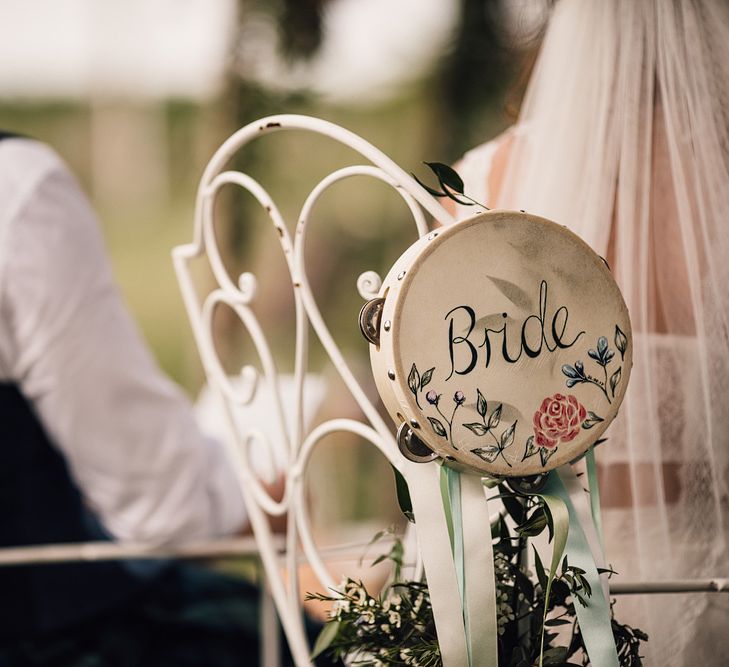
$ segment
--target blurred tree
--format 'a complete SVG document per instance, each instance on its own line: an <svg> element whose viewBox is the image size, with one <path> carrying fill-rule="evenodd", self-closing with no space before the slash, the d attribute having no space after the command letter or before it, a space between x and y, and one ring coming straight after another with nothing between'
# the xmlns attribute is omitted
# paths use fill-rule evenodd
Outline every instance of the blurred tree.
<svg viewBox="0 0 729 667"><path fill-rule="evenodd" d="M459 4L459 18L450 46L431 76L429 101L433 109L433 146L439 153L432 158L442 161L455 159L467 149L487 138L494 128L501 129L514 120L523 91L517 73L525 70L523 54L514 46L511 33L507 26L507 0L451 0ZM334 0L239 0L239 26L252 15L265 16L276 28L279 54L291 65L310 59L318 52L323 40L323 16L326 9ZM233 85L236 106L234 118L237 127L257 117L285 109L291 113L306 102L306 93L278 93L267 90L236 75ZM245 63L240 63L232 69L237 72L245 71Z"/></svg>
<svg viewBox="0 0 729 667"><path fill-rule="evenodd" d="M317 52L321 44L323 36L323 11L332 0L280 0L275 4L280 5L278 9L278 21L281 49L284 56L291 60L302 58L309 58Z"/></svg>
<svg viewBox="0 0 729 667"><path fill-rule="evenodd" d="M435 84L439 105L437 111L439 132L445 157L452 160L474 145L488 139L487 132L493 132L495 115L500 116L496 125L502 127L509 122L505 102L510 85L518 68L518 59L507 27L505 0L460 0L460 17L449 53L445 54L435 75Z"/></svg>

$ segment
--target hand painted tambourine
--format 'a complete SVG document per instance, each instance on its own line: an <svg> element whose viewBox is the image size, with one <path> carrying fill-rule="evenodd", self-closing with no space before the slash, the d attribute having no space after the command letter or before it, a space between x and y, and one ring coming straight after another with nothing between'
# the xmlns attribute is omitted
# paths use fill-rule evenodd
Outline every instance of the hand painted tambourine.
<svg viewBox="0 0 729 667"><path fill-rule="evenodd" d="M399 427L398 441L402 454L414 461L429 461L439 457L454 466L498 477L531 477L580 457L598 440L617 413L626 390L632 364L631 326L626 305L606 263L586 244L566 228L537 216L513 211L490 211L419 238L396 262L383 284L378 298L364 304L359 323L370 344L371 361L376 384L384 405Z"/></svg>

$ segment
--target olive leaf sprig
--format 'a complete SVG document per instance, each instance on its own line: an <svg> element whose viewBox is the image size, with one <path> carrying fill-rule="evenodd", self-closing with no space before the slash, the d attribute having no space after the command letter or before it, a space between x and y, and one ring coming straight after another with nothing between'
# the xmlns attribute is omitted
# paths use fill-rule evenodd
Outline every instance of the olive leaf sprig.
<svg viewBox="0 0 729 667"><path fill-rule="evenodd" d="M486 210L491 210L486 205L465 194L463 180L454 169L443 163L426 161L424 164L429 167L436 177L440 186L440 190L435 189L422 182L415 174L412 174L416 181L430 194L435 197L442 198L447 197L459 204L465 206L479 206Z"/></svg>
<svg viewBox="0 0 729 667"><path fill-rule="evenodd" d="M500 424L503 406L500 402L488 416L488 404L482 392L477 387L477 411L483 422L464 423L463 426L478 436L490 435L493 439L495 444L469 450L489 463L493 462L498 456L502 457L508 466L513 467L504 455L504 451L514 443L514 438L517 421L513 422L499 437L493 432Z"/></svg>

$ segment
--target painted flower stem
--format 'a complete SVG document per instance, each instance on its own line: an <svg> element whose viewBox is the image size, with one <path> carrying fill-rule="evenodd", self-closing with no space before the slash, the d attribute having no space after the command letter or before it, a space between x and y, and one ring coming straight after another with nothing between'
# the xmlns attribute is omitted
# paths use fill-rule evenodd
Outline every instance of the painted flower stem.
<svg viewBox="0 0 729 667"><path fill-rule="evenodd" d="M462 404L458 403L454 407L452 415L450 419L442 412L438 404L434 404L437 411L447 424L448 426L448 438L451 445L454 449L458 450L458 447L454 444L452 434L452 426L455 415L456 412L461 405Z"/></svg>
<svg viewBox="0 0 729 667"><path fill-rule="evenodd" d="M606 375L606 381L604 384L599 380L589 375L586 376L586 382L591 383L598 387L602 392L605 396L609 404L613 403L610 398L606 389L607 383L607 374L606 367L603 367Z"/></svg>

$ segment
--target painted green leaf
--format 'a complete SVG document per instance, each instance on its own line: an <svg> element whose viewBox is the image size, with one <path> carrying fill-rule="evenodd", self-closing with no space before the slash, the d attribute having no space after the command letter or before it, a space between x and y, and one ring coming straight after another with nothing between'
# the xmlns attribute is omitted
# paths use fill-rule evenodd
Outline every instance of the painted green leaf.
<svg viewBox="0 0 729 667"><path fill-rule="evenodd" d="M420 385L420 375L416 367L415 363L413 363L410 372L408 376L408 385L412 393L416 396Z"/></svg>
<svg viewBox="0 0 729 667"><path fill-rule="evenodd" d="M499 404L492 413L489 418L488 423L488 428L489 430L493 429L497 427L500 421L503 405L504 404Z"/></svg>
<svg viewBox="0 0 729 667"><path fill-rule="evenodd" d="M512 445L514 441L515 431L517 424L516 420L508 429L503 432L500 439L501 449L503 450L507 448Z"/></svg>
<svg viewBox="0 0 729 667"><path fill-rule="evenodd" d="M610 379L610 386L613 398L615 396L616 388L619 383L621 378L622 367L616 370L613 374Z"/></svg>
<svg viewBox="0 0 729 667"><path fill-rule="evenodd" d="M483 423L475 422L473 423L467 423L462 425L467 428L471 431L478 436L484 436L488 431L487 427L482 424Z"/></svg>
<svg viewBox="0 0 729 667"><path fill-rule="evenodd" d="M432 417L428 417L429 423L430 421L431 426L436 434L442 437L447 437L447 433L445 428L441 422L436 418Z"/></svg>
<svg viewBox="0 0 729 667"><path fill-rule="evenodd" d="M477 390L477 403L476 405L478 414L482 417L485 417L487 410L487 402L485 398L478 388Z"/></svg>
<svg viewBox="0 0 729 667"><path fill-rule="evenodd" d="M616 323L614 342L621 355L621 359L624 359L625 352L627 348L627 338L624 332L620 328Z"/></svg>
<svg viewBox="0 0 729 667"><path fill-rule="evenodd" d="M532 456L537 452L537 448L534 445L534 437L532 434L527 440L526 444L525 453L522 459L522 461Z"/></svg>
<svg viewBox="0 0 729 667"><path fill-rule="evenodd" d="M470 451L486 462L491 463L496 459L500 451L499 447L496 445L492 445L481 448L477 448L470 450Z"/></svg>
<svg viewBox="0 0 729 667"><path fill-rule="evenodd" d="M539 453L542 465L545 466L548 461L554 454L557 450L556 446L554 449L549 450L545 448L540 448Z"/></svg>
<svg viewBox="0 0 729 667"><path fill-rule="evenodd" d="M586 419L582 423L582 428L587 429L591 429L595 425L605 420L592 411L588 411Z"/></svg>
<svg viewBox="0 0 729 667"><path fill-rule="evenodd" d="M421 390L431 381L433 373L435 369L434 367L425 371L422 376L420 380L420 386L419 384Z"/></svg>

